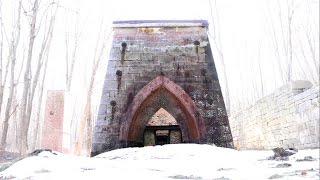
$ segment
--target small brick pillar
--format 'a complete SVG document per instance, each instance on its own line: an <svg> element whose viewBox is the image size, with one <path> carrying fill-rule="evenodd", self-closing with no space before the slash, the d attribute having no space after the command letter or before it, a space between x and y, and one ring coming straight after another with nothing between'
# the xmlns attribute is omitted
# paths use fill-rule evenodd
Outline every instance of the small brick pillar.
<svg viewBox="0 0 320 180"><path fill-rule="evenodd" d="M46 99L44 122L42 130L41 143L41 147L44 148L50 149L56 151L62 152L63 132L64 110L64 91L62 90L49 90L47 93L47 101Z"/></svg>

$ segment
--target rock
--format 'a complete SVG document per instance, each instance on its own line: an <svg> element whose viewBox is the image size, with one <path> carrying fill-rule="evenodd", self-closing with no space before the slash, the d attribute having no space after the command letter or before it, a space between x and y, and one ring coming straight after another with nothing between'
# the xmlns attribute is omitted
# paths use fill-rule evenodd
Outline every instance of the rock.
<svg viewBox="0 0 320 180"><path fill-rule="evenodd" d="M290 156L297 153L298 150L294 148L291 148L287 150L285 150L282 148L274 148L273 150L274 154L273 156L266 158L269 160L289 160L288 156Z"/></svg>
<svg viewBox="0 0 320 180"><path fill-rule="evenodd" d="M275 174L271 176L267 179L276 179L284 177L281 175Z"/></svg>
<svg viewBox="0 0 320 180"><path fill-rule="evenodd" d="M283 164L279 164L275 167L278 168L285 168L293 166L292 165L288 163L281 163Z"/></svg>
<svg viewBox="0 0 320 180"><path fill-rule="evenodd" d="M0 163L3 163L12 161L17 158L21 156L17 153L10 152L4 151L0 151Z"/></svg>
<svg viewBox="0 0 320 180"><path fill-rule="evenodd" d="M35 150L31 153L27 155L30 156L39 156L37 155L44 151L47 151L55 155L58 155L55 153L51 151L53 150L49 149L37 149Z"/></svg>
<svg viewBox="0 0 320 180"><path fill-rule="evenodd" d="M298 149L294 148L290 148L288 149L297 153L298 151Z"/></svg>
<svg viewBox="0 0 320 180"><path fill-rule="evenodd" d="M306 176L307 174L307 170L305 170L301 172L301 175Z"/></svg>
<svg viewBox="0 0 320 180"><path fill-rule="evenodd" d="M276 157L285 157L290 156L296 153L296 152L293 151L289 149L290 150L285 150L282 148L274 148L273 151L274 152Z"/></svg>
<svg viewBox="0 0 320 180"><path fill-rule="evenodd" d="M268 157L267 160L271 160L282 161L288 161L289 159L289 157L278 157L270 156L272 157Z"/></svg>
<svg viewBox="0 0 320 180"><path fill-rule="evenodd" d="M10 152L4 151L0 151L0 172L1 172L8 168L13 164L18 161L24 158L25 157L21 156L17 153ZM1 180L1 176L0 179Z"/></svg>
<svg viewBox="0 0 320 180"><path fill-rule="evenodd" d="M300 80L295 80L297 81L293 81L288 84L288 87L293 90L302 89L308 89L312 87L313 85L310 81Z"/></svg>
<svg viewBox="0 0 320 180"><path fill-rule="evenodd" d="M180 175L177 175L173 176L169 176L169 178L176 179L194 179L198 180L202 179L202 177L196 176L191 175L191 176ZM223 179L226 180L228 179Z"/></svg>
<svg viewBox="0 0 320 180"><path fill-rule="evenodd" d="M213 179L214 180L230 180L232 179L226 178L223 176L222 177Z"/></svg>
<svg viewBox="0 0 320 180"><path fill-rule="evenodd" d="M317 160L315 159L311 156L305 156L304 159L299 159L295 160L298 162L305 161L313 161Z"/></svg>
<svg viewBox="0 0 320 180"><path fill-rule="evenodd" d="M217 169L217 171L223 171L236 170L233 168L221 168Z"/></svg>

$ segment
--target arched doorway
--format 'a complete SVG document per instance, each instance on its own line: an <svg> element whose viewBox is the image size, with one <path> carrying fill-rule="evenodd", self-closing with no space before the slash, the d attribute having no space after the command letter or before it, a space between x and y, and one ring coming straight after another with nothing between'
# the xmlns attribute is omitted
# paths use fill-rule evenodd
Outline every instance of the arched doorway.
<svg viewBox="0 0 320 180"><path fill-rule="evenodd" d="M178 123L177 122L172 115L162 108L160 108L151 118L148 122L145 128L144 133L144 146L162 145L167 144L174 144L181 143L182 141L181 130Z"/></svg>
<svg viewBox="0 0 320 180"><path fill-rule="evenodd" d="M128 108L126 114L122 117L120 133L120 140L123 142L124 146L144 146L144 131L150 119L159 109L163 108L174 117L181 131L181 142L191 142L200 143L205 137L205 128L203 120L198 111L198 109L189 95L179 86L164 76L158 76L139 91Z"/></svg>

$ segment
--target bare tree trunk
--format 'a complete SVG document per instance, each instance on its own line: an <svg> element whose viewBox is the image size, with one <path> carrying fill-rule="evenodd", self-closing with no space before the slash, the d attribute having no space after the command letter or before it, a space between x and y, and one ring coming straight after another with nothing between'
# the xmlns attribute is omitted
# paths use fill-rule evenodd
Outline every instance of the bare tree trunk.
<svg viewBox="0 0 320 180"><path fill-rule="evenodd" d="M19 147L17 143L17 139L18 127L18 123L19 121L17 117L18 111L14 111L12 115L12 121L11 121L13 125L15 143L16 143L15 146L15 147ZM17 96L17 82L16 84L16 88L14 90L13 100L12 105L13 107L17 107L18 108L19 106Z"/></svg>
<svg viewBox="0 0 320 180"><path fill-rule="evenodd" d="M70 66L70 70L69 71L69 67L67 64L67 81L66 83L67 87L67 91L70 91L71 85L72 80L73 76L74 67L77 53L78 44L79 38L78 31L76 30L74 45L73 49L71 62ZM68 59L67 62L68 63Z"/></svg>
<svg viewBox="0 0 320 180"><path fill-rule="evenodd" d="M282 85L285 81L285 77L284 79L285 73L284 75L283 69L281 63L281 59L279 47L278 42L277 43L278 38L276 34L276 30L274 24L274 22L271 16L270 17L272 29L272 36L271 40L273 43L273 47L275 54L276 60L275 58L276 64L276 66L278 69L280 80L280 84Z"/></svg>
<svg viewBox="0 0 320 180"><path fill-rule="evenodd" d="M315 66L316 73L319 77L319 72L320 74L319 70L320 66L319 68L319 59L318 59L318 64L317 61L314 45L315 45L315 41L313 44L310 36L306 31L306 37L308 41L308 45L311 55L314 68ZM319 34L317 38L320 39ZM317 82L319 85L319 79L318 77L318 82ZM306 62L308 62L307 60Z"/></svg>
<svg viewBox="0 0 320 180"><path fill-rule="evenodd" d="M42 101L44 86L46 76L48 60L49 53L47 52L45 56L45 59L43 72L42 77L42 81L39 88L38 105L38 107L35 120L35 129L34 131L35 133L33 141L34 141L34 147L31 149L35 149L38 141L39 130L40 124L40 115L42 107Z"/></svg>
<svg viewBox="0 0 320 180"><path fill-rule="evenodd" d="M71 60L70 65L70 69L69 66L69 55L68 57L69 51L68 44L68 40L69 34L66 38L66 47L67 45L66 52L66 62L67 66L66 73L66 85L67 91L70 91L73 75L74 68L76 60L77 52L78 48L78 44L82 33L82 29L79 33L79 24L78 22L79 18L79 14L77 13L77 17L75 27L75 31L74 38L75 36L72 52ZM78 8L77 12L80 10Z"/></svg>
<svg viewBox="0 0 320 180"><path fill-rule="evenodd" d="M66 79L66 84L68 84L69 72L69 33L65 32L65 50L66 50L65 54L65 58L66 62L65 61L66 65L65 63L66 71L66 75L65 73Z"/></svg>
<svg viewBox="0 0 320 180"><path fill-rule="evenodd" d="M225 81L224 84L225 88L225 95L224 99L227 112L228 115L230 115L231 109L230 103L230 99L229 90L227 73L225 63L222 47L221 41L220 40L221 36L220 35L220 31L218 31L219 25L219 15L217 11L216 1L214 1L215 10L216 14L216 20L217 24L215 24L213 13L213 9L211 3L211 1L209 0L210 9L212 21L213 31L214 29L214 34L212 37L214 41L216 49L219 55L222 67L223 77ZM218 39L215 37L219 37Z"/></svg>
<svg viewBox="0 0 320 180"><path fill-rule="evenodd" d="M10 61L9 60L12 55L11 56L12 50L9 50L8 61L7 59L5 70L3 81L0 88L0 105L2 105L3 101L4 89L6 84L8 72L10 71L8 71L10 63ZM2 109L0 106L0 114L2 110Z"/></svg>
<svg viewBox="0 0 320 180"><path fill-rule="evenodd" d="M0 39L1 37L0 44L0 114L1 116L2 105L3 97L4 85L2 83L2 72L3 64L2 60L3 56L3 31L2 14L2 2L0 2L0 32L1 34Z"/></svg>
<svg viewBox="0 0 320 180"><path fill-rule="evenodd" d="M295 57L297 60L297 62L303 74L303 78L306 79L307 79L307 75L302 65L301 64L300 60L296 53L294 53ZM315 80L313 76L312 75L313 82ZM310 68L308 65L309 69L310 69ZM304 54L303 56L305 56Z"/></svg>
<svg viewBox="0 0 320 180"><path fill-rule="evenodd" d="M11 48L10 44L8 41L9 46L9 52L8 59L6 63L5 69L4 76L3 75L3 40L3 32L4 27L2 19L2 5L0 1L0 16L1 30L1 34L0 51L0 115L2 111L2 106L3 100L4 90L6 83L8 72L9 67L10 63L9 59L10 59L12 55L11 56L12 50L10 48ZM5 36L7 40L9 39L8 38L5 33Z"/></svg>
<svg viewBox="0 0 320 180"><path fill-rule="evenodd" d="M27 150L27 139L28 131L26 118L27 118L26 110L27 106L30 87L31 75L31 64L33 52L33 47L35 39L35 28L37 16L38 8L39 5L38 0L35 0L35 1L33 5L31 19L29 35L28 55L27 58L26 67L24 75L24 85L22 97L23 97L20 108L20 127L18 138L19 136L18 142L19 140L18 144L20 145L19 150L20 154L26 154Z"/></svg>
<svg viewBox="0 0 320 180"><path fill-rule="evenodd" d="M86 125L87 129L86 134L87 132L87 145L86 143L87 156L90 156L92 143L92 134L93 128L93 124L92 120L93 122L91 111L89 113L90 115L87 119ZM91 106L91 102L90 103L90 108ZM91 99L89 100L91 101ZM91 108L89 109L91 110Z"/></svg>
<svg viewBox="0 0 320 180"><path fill-rule="evenodd" d="M81 153L82 146L84 134L85 126L88 121L90 121L89 118L91 118L91 96L89 92L88 90L88 92L89 96L87 98L85 107L81 120L80 124L79 133L75 146L75 153L76 155L80 155Z"/></svg>
<svg viewBox="0 0 320 180"><path fill-rule="evenodd" d="M292 54L293 56L292 41L292 20L294 12L293 7L293 3L291 0L291 6L290 6L288 1L287 0L288 11L287 9L288 27L288 59L288 65L287 69L288 73L287 78L288 78L287 80L289 83L292 79L292 63L293 59Z"/></svg>
<svg viewBox="0 0 320 180"><path fill-rule="evenodd" d="M31 64L33 51L33 47L36 35L35 28L36 22L39 5L39 1L35 0L33 4L32 14L31 19L31 23L29 37L29 43L28 54L24 78L23 98L21 104L21 110L20 115L21 125L20 132L21 130L20 139L20 154L26 154L28 147L28 133L30 122L32 110L33 97L35 92L42 67L43 63L43 55L49 52L52 36L55 18L57 11L57 7L55 10L50 19L49 25L48 26L48 30L44 32L44 36L38 58L37 68L34 76L32 84L31 83L32 78L31 77L32 73L31 72ZM53 5L56 3L53 1L49 6Z"/></svg>
<svg viewBox="0 0 320 180"><path fill-rule="evenodd" d="M11 55L10 62L11 60L10 80L10 86L7 104L6 107L5 115L3 125L3 129L0 147L0 149L5 149L6 145L9 122L8 123L10 116L13 114L10 114L12 103L15 85L15 79L14 79L16 59L16 52L17 48L20 38L20 25L21 5L21 1L19 1L18 10L18 14L16 24L16 29L14 27L12 34L11 51ZM16 30L16 35L14 31Z"/></svg>
<svg viewBox="0 0 320 180"><path fill-rule="evenodd" d="M92 126L91 107L91 100L94 83L96 74L105 49L106 43L106 42L110 37L111 33L111 31L107 37L106 36L106 32L104 32L104 36L101 47L99 51L99 55L96 59L96 53L97 55L99 41L102 27L100 27L100 31L98 37L98 38L95 49L93 65L91 74L90 79L89 87L88 87L86 103L85 107L80 123L79 135L76 142L75 153L76 155L80 155L83 141L84 133L86 125L87 125L87 130L85 131L89 134L87 134L87 144L86 148L87 152L87 156L91 155L90 154L91 148L92 130Z"/></svg>
<svg viewBox="0 0 320 180"><path fill-rule="evenodd" d="M317 83L317 78L315 77L314 76L312 72L313 72L311 66L313 65L310 65L308 60L310 59L306 56L306 53L304 49L303 42L302 44L301 40L299 40L299 44L301 51L301 53L303 57L303 63L304 61L308 69L308 73L309 72L314 83ZM300 62L300 58L297 58L297 62L299 63L299 67L300 66L302 71L305 75L307 77L305 72ZM319 76L319 74L316 75Z"/></svg>
<svg viewBox="0 0 320 180"><path fill-rule="evenodd" d="M27 129L29 126L32 112L33 102L34 96L36 88L37 87L39 78L43 63L43 55L45 55L49 53L51 42L52 38L53 30L57 9L56 7L54 14L51 16L49 25L48 29L48 33L47 31L44 36L45 36L43 41L42 44L38 59L37 67L33 80L29 96L27 107L27 124Z"/></svg>
<svg viewBox="0 0 320 180"><path fill-rule="evenodd" d="M260 85L261 93L260 97L263 97L265 93L264 92L264 83L262 74L261 61L260 52L261 54L261 43L259 44L258 57L258 68L260 76Z"/></svg>
<svg viewBox="0 0 320 180"><path fill-rule="evenodd" d="M27 109L28 99L30 91L31 77L31 64L33 53L33 48L36 35L35 28L36 26L37 16L39 5L39 1L35 0L33 4L31 19L30 25L29 38L28 53L25 72L24 75L24 85L23 89L22 98L20 109L20 125L18 138L18 144L20 145L19 150L20 154L26 154L28 146L27 142L28 130L28 126L29 126L27 118Z"/></svg>

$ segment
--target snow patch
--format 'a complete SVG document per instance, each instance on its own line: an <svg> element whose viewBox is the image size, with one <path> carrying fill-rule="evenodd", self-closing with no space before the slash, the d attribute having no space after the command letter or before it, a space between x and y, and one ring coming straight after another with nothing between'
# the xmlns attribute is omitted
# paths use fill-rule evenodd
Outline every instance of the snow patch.
<svg viewBox="0 0 320 180"><path fill-rule="evenodd" d="M266 160L274 153L271 151L237 151L232 149L216 147L211 145L187 144L171 144L162 146L152 146L140 148L125 148L103 153L92 158L68 155L58 153L55 155L44 151L35 156L26 158L14 164L6 170L0 173L0 179L4 179L8 178L15 179L116 179L133 179L146 180L153 179L157 180L164 179L245 179L319 179L319 149L307 150L300 150L286 161ZM302 161L306 156L308 160Z"/></svg>

